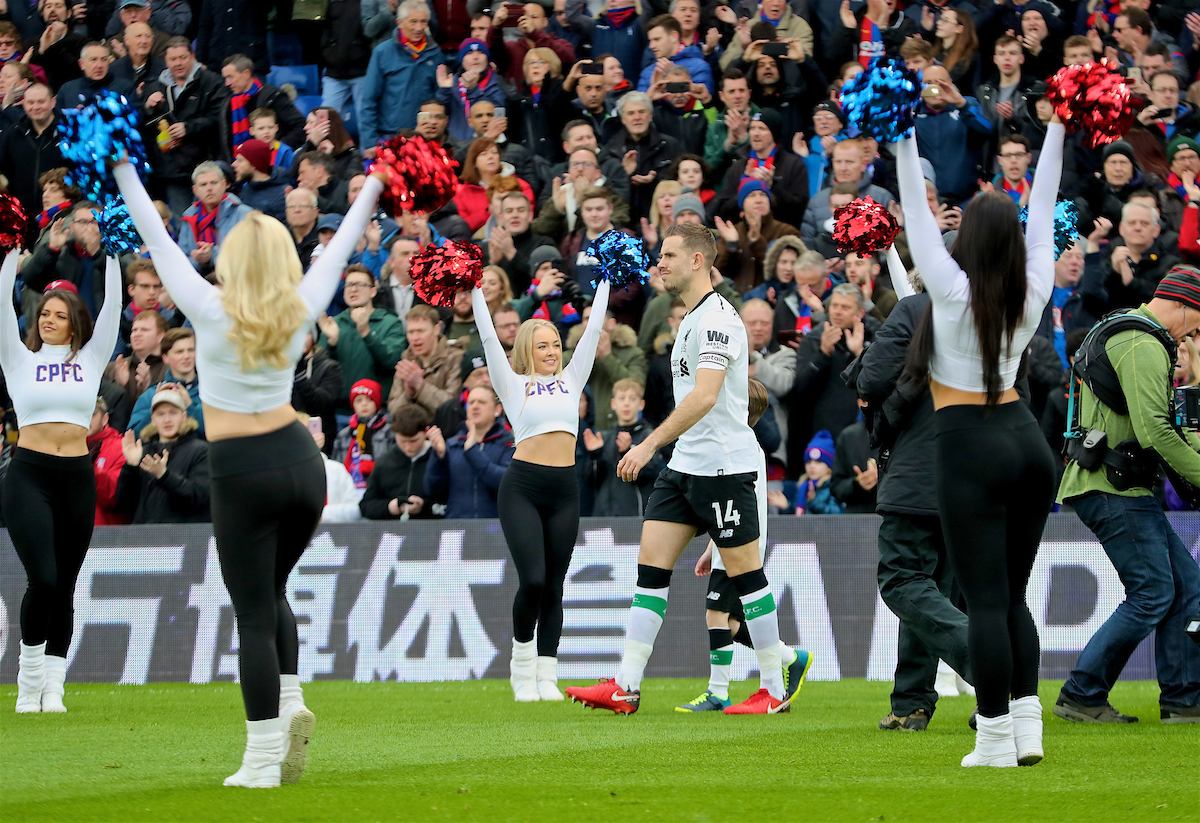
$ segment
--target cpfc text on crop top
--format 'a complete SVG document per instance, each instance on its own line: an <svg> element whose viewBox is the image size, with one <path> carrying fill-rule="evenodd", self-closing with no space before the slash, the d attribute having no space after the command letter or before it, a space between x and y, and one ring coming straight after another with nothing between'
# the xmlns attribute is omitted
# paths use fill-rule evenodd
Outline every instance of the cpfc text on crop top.
<svg viewBox="0 0 1200 823"><path fill-rule="evenodd" d="M475 321L483 344L490 380L503 406L504 412L512 427L516 445L530 437L549 432L564 431L576 436L579 429L579 396L590 376L600 335L606 315L609 296L609 283L603 280L596 290L589 321L575 349L570 362L560 374L528 377L514 373L494 330L486 300L480 287L473 288L472 297Z"/></svg>
<svg viewBox="0 0 1200 823"><path fill-rule="evenodd" d="M970 304L970 286L967 276L945 248L937 223L929 208L915 137L908 137L897 145L897 173L908 241L913 261L932 300L934 351L930 364L930 377L944 386L970 392L985 392L982 359ZM1062 170L1064 125L1049 123L1030 195L1026 234L1026 258L1027 284L1024 311L1008 349L1001 352L1000 367L1001 391L1014 387L1020 359L1041 320L1044 309L1052 293L1054 278L1054 208Z"/></svg>
<svg viewBox="0 0 1200 823"><path fill-rule="evenodd" d="M95 321L92 336L72 360L70 346L44 345L36 352L30 351L21 339L16 316L10 303L0 307L0 363L20 427L46 423L68 423L88 428L95 408L102 373L115 346L120 321L122 276L119 262L110 256L106 264L104 301ZM20 252L15 250L8 254L0 271L0 293L12 295Z"/></svg>
<svg viewBox="0 0 1200 823"><path fill-rule="evenodd" d="M146 243L165 288L196 329L196 369L201 378L199 392L201 401L212 407L236 413L251 414L266 412L290 403L294 377L294 365L302 355L304 339L316 317L330 304L348 259L374 211L383 186L370 176L321 258L314 262L297 288L307 308L308 323L302 324L293 334L286 351L289 366L281 369L264 363L250 371L244 370L235 344L227 337L232 321L226 316L219 288L204 279L170 237L134 169L125 162L115 169L115 176L134 223Z"/></svg>

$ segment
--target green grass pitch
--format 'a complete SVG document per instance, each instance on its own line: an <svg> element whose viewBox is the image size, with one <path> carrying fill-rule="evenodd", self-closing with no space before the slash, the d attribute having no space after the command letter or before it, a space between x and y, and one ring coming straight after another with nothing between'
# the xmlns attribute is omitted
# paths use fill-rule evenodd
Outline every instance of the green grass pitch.
<svg viewBox="0 0 1200 823"><path fill-rule="evenodd" d="M652 680L644 684L642 710L627 719L565 703L515 704L506 681L430 684L320 682L305 686L306 701L318 718L307 771L300 783L271 790L227 789L220 782L237 768L245 741L240 692L234 684L125 686L68 684L66 715L14 714L15 686L0 690L0 821L425 821L798 821L1164 821L1200 819L1200 725L1159 725L1156 683L1121 683L1113 694L1114 705L1143 719L1132 726L1079 726L1050 715L1058 683L1045 683L1046 760L1034 768L966 770L957 764L974 743L966 722L974 700L964 697L943 700L928 733L880 732L875 725L887 710L888 684L853 681L806 683L789 715L769 717L684 716L672 708L702 691L702 680ZM732 696L741 700L754 684L735 684Z"/></svg>

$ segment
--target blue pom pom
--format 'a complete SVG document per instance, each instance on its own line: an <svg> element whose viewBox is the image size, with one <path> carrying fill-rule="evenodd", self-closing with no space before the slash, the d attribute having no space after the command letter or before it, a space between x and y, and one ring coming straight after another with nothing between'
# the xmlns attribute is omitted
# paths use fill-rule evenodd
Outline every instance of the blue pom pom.
<svg viewBox="0 0 1200 823"><path fill-rule="evenodd" d="M643 284L649 281L650 260L641 239L614 229L606 232L593 241L588 249L588 255L598 261L596 266L597 277L591 281L593 286L597 286L601 280L609 280L611 290L619 290L635 282Z"/></svg>
<svg viewBox="0 0 1200 823"><path fill-rule="evenodd" d="M101 212L92 211L99 224L101 242L107 256L118 256L124 253L139 254L144 242L137 230L120 195L108 200Z"/></svg>
<svg viewBox="0 0 1200 823"><path fill-rule="evenodd" d="M136 109L120 94L110 90L99 90L94 99L76 108L64 107L58 122L60 152L71 168L67 183L80 189L84 197L104 203L119 193L108 164L127 157L144 181L150 173L145 146L138 128L140 118Z"/></svg>
<svg viewBox="0 0 1200 823"><path fill-rule="evenodd" d="M1060 200L1056 202L1054 213L1054 258L1056 262L1060 257L1071 245L1077 236L1077 228L1079 213L1075 203L1069 200ZM1019 217L1024 232L1027 226L1028 206L1020 208Z"/></svg>
<svg viewBox="0 0 1200 823"><path fill-rule="evenodd" d="M841 106L852 128L883 143L895 143L911 135L914 123L913 114L920 100L921 84L915 72L907 69L902 61L876 59L868 68L844 84L841 94Z"/></svg>

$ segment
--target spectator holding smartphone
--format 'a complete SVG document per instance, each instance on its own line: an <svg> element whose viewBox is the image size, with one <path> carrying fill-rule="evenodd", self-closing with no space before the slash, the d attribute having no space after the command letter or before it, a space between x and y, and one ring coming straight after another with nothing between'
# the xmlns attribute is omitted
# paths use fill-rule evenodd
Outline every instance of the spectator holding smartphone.
<svg viewBox="0 0 1200 823"><path fill-rule="evenodd" d="M397 448L385 454L377 461L359 505L362 516L372 520L427 518L434 517L433 504L426 502L424 480L429 463L434 452L426 433L432 419L428 412L420 406L412 405L400 409L391 421L390 428Z"/></svg>

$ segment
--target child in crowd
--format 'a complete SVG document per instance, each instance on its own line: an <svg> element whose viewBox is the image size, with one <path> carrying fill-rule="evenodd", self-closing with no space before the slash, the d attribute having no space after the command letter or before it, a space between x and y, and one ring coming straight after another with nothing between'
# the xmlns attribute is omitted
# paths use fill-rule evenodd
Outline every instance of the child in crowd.
<svg viewBox="0 0 1200 823"><path fill-rule="evenodd" d="M368 481L359 506L362 516L374 520L391 519L428 518L434 516L433 506L425 500L424 477L432 451L426 432L431 423L431 416L422 406L411 404L399 409L390 425L397 448L380 457Z"/></svg>
<svg viewBox="0 0 1200 823"><path fill-rule="evenodd" d="M768 491L768 501L774 507L783 511L793 511L796 515L811 514L842 514L845 508L833 496L831 483L835 449L833 438L828 430L821 430L815 434L805 449L805 478L795 486L794 500L789 500L784 492Z"/></svg>
<svg viewBox="0 0 1200 823"><path fill-rule="evenodd" d="M629 483L620 480L616 472L617 463L631 447L643 442L654 428L639 418L645 407L645 385L635 378L623 378L614 383L610 405L616 416L616 424L609 432L602 434L594 432L589 428L583 431L583 440L591 461L590 485L596 489L593 516L641 516L647 499L663 465L663 457L658 453L643 467L635 482Z"/></svg>
<svg viewBox="0 0 1200 823"><path fill-rule="evenodd" d="M257 108L249 116L251 137L266 143L271 150L271 162L272 166L290 169L294 161L294 150L289 146L280 142L277 138L278 128L276 112L269 108Z"/></svg>
<svg viewBox="0 0 1200 823"><path fill-rule="evenodd" d="M801 239L794 235L782 235L768 245L763 267L765 281L744 294L744 300L762 299L774 306L780 297L796 289L795 268L797 261L807 248Z"/></svg>
<svg viewBox="0 0 1200 823"><path fill-rule="evenodd" d="M333 449L333 459L343 463L359 489L365 489L367 480L374 468L376 459L395 447L388 424L388 416L382 405L382 387L378 382L368 379L362 379L353 384L350 393L350 400L354 413L350 418L348 425L337 434Z"/></svg>

